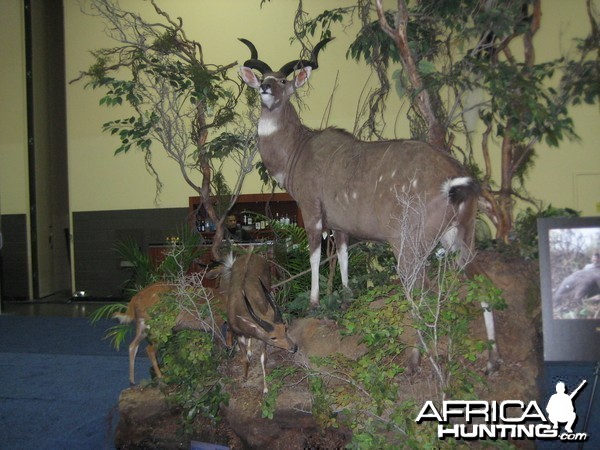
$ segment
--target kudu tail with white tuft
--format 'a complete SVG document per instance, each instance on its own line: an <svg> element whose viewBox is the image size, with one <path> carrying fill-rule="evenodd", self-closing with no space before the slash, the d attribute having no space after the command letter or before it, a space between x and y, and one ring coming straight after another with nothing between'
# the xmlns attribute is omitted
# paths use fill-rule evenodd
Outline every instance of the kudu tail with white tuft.
<svg viewBox="0 0 600 450"><path fill-rule="evenodd" d="M301 208L310 248L311 280L311 307L317 307L319 303L319 270L321 238L323 230L334 230L343 286L348 287L348 257L347 248L349 236L367 240L389 242L399 262L410 264L418 257L402 245L403 240L393 218L403 216L402 205L397 199L397 192L416 192L424 203L424 216L408 214L410 220L423 225L422 240L433 242L439 240L448 250L457 251L464 263L471 258L478 193L477 186L459 163L445 153L423 142L411 140L398 140L367 142L358 140L348 132L334 128L312 130L302 124L290 100L295 91L306 83L312 71L318 67L317 54L330 39L326 39L315 46L310 60L293 60L275 71L258 58L258 51L248 40L241 40L251 49L251 57L240 70L243 81L249 86L258 90L263 106L258 126L259 148L262 160L272 177L291 194ZM484 313L489 340L495 341L492 313L486 308ZM498 356L495 346L490 358L491 367L497 364ZM290 81L286 78L295 71L296 75ZM256 76L254 69L261 73L261 78Z"/></svg>

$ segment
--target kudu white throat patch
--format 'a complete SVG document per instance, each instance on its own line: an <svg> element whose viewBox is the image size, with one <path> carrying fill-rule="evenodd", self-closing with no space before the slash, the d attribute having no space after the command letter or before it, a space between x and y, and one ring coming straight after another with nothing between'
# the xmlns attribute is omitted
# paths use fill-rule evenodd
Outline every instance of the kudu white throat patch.
<svg viewBox="0 0 600 450"><path fill-rule="evenodd" d="M261 118L258 123L258 136L263 137L269 136L277 132L279 128L277 122L272 119L267 119Z"/></svg>

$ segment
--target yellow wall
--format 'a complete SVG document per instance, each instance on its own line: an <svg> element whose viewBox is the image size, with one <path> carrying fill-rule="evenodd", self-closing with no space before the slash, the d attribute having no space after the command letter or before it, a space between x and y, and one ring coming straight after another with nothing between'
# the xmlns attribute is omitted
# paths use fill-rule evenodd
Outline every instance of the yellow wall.
<svg viewBox="0 0 600 450"><path fill-rule="evenodd" d="M118 144L117 139L99 131L102 123L126 115L125 111L111 110L97 105L102 93L85 89L82 82L69 85L67 93L71 210L76 211L145 208L154 208L155 192L153 178L145 171L141 154L135 151L115 158L112 153ZM185 29L189 36L203 43L206 61L222 64L236 61L241 62L249 56L247 50L236 37L247 37L256 44L262 58L275 66L297 57L298 45L290 48L289 41L296 2L289 0L274 0L260 8L260 0L179 0L158 2L174 17L183 16ZM527 185L532 195L556 206L571 206L588 214L598 214L595 203L600 201L600 159L597 154L600 141L598 105L573 108L572 113L581 142L564 141L559 149L549 149L543 144L537 146L538 158ZM330 124L351 129L360 92L369 75L367 69L345 59L345 52L354 33L350 30L336 32L336 40L330 43L321 58L321 66L313 75L306 103L309 108L302 113L303 120L310 126L319 126L337 75L339 85L335 95ZM568 53L573 46L571 38L584 35L589 28L584 1L543 0L542 27L536 37L537 61L541 62ZM112 44L104 34L101 20L81 14L77 0L65 0L67 78L73 78L93 61L88 51ZM183 181L174 164L158 153L154 161L165 184L165 190L160 199L159 207L184 207L192 191ZM121 5L151 17L150 4L139 0L120 0ZM305 7L310 11L319 11L332 4L314 0L304 0ZM399 105L393 93L389 98L390 125L394 125L394 114ZM254 176L244 187L244 192L256 192L262 189ZM394 131L390 126L389 136L407 134L402 125ZM337 1L336 5L352 4L352 1Z"/></svg>
<svg viewBox="0 0 600 450"><path fill-rule="evenodd" d="M97 106L101 93L83 88L83 82L68 87L68 129L70 157L69 166L81 169L70 175L71 208L75 211L154 207L155 193L153 178L144 170L142 155L138 152L114 157L112 152L118 145L117 138L102 134L100 128L102 123L120 116L121 112ZM298 44L290 48L289 39L296 2L276 1L259 8L260 1L225 0L220 2L189 0L163 3L173 17L182 16L188 36L203 43L205 61L220 64L243 61L249 57L249 50L236 39L246 36L257 45L262 56L276 66L298 57ZM338 83L345 88L346 94L337 95L335 101L336 110L333 121L337 125L352 127L356 102L355 92L359 92L368 74L367 70L347 61L344 56L350 37L339 36L326 48L329 70L317 71L307 104L311 109L303 114L304 121L311 126L319 126L329 96L334 84L337 68L341 70ZM88 50L111 44L102 33L103 26L98 20L81 14L75 1L68 1L66 10L67 78L74 78L80 70L87 69L92 60ZM187 197L195 194L184 182L175 165L161 156L154 161L165 184L165 189L160 198L160 207L179 207L187 205ZM131 0L120 2L123 7L132 7L144 14L150 11L146 2ZM263 187L254 174L245 182L244 192L259 192ZM321 1L304 2L309 6L322 5ZM271 29L268 33L261 30Z"/></svg>
<svg viewBox="0 0 600 450"><path fill-rule="evenodd" d="M536 147L538 157L526 186L532 195L556 206L568 206L581 211L585 215L600 215L600 123L599 104L578 106L570 108L576 131L581 138L580 142L564 140L558 148L550 148L542 143ZM585 10L585 1L542 0L542 26L536 36L535 44L537 61L541 62L572 53L574 49L573 38L584 38L589 32L590 26ZM600 11L600 1L592 0L596 14Z"/></svg>
<svg viewBox="0 0 600 450"><path fill-rule="evenodd" d="M27 214L28 206L27 131L24 38L22 0L3 0L0 16L0 70L0 210L2 214Z"/></svg>

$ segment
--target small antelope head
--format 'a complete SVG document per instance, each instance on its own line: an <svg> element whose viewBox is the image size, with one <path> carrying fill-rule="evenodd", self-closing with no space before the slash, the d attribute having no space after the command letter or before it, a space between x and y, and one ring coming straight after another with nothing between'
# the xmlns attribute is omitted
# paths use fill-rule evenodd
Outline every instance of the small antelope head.
<svg viewBox="0 0 600 450"><path fill-rule="evenodd" d="M300 59L291 61L282 66L277 72L273 71L268 64L258 59L258 53L254 45L249 41L245 39L239 40L248 46L251 52L251 59L245 61L244 66L240 70L243 81L249 86L258 90L261 97L262 104L269 110L274 110L280 106L299 88L303 86L310 76L311 71L318 68L318 53L332 38L328 38L319 42L314 48L312 52L310 61ZM286 78L296 70L299 71L291 82ZM261 79L255 74L253 70L259 71L263 75Z"/></svg>
<svg viewBox="0 0 600 450"><path fill-rule="evenodd" d="M239 314L238 318L248 326L254 329L257 338L269 345L295 353L299 347L287 336L287 326L283 321L280 309L276 304L271 294L261 281L261 285L265 296L274 313L272 322L260 318L255 312L247 298L245 292L243 294L245 304L250 317L245 317Z"/></svg>

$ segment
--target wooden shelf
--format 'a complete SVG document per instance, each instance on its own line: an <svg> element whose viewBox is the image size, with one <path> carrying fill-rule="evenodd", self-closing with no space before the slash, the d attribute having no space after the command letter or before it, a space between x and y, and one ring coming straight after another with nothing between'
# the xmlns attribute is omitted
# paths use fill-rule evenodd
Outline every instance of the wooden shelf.
<svg viewBox="0 0 600 450"><path fill-rule="evenodd" d="M303 228L304 224L301 212L293 198L287 193L277 193L273 194L243 194L239 196L237 201L228 214L235 214L238 220L238 223L242 224L242 219L244 214L265 216L271 219L278 217L288 217L290 221L294 221ZM198 208L201 199L197 196L189 197L189 210L191 219L196 223L207 220L207 214L204 207ZM268 230L258 230L253 227L246 230L253 238L260 239L267 238ZM211 239L213 233L209 230L202 233L205 238ZM215 198L214 203L219 201Z"/></svg>

